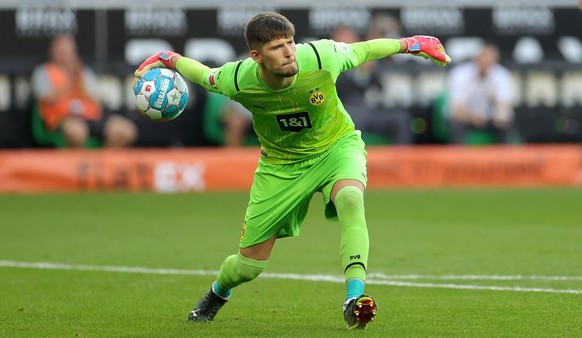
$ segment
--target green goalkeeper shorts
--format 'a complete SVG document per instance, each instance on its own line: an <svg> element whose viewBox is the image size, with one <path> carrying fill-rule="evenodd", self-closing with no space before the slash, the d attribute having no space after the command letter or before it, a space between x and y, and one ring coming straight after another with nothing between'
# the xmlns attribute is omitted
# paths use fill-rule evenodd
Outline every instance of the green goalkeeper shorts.
<svg viewBox="0 0 582 338"><path fill-rule="evenodd" d="M316 157L297 163L280 165L276 164L267 164L260 160L254 175L254 179L250 192L250 200L247 208L240 239L240 248L246 248L263 242L277 234L278 238L299 235L301 225L307 213L312 196L317 192L322 192L325 205L325 217L330 220L337 221L337 212L331 200L331 193L334 183L342 179L351 179L360 181L363 185L367 185L366 151L358 130L344 136L329 149Z"/></svg>

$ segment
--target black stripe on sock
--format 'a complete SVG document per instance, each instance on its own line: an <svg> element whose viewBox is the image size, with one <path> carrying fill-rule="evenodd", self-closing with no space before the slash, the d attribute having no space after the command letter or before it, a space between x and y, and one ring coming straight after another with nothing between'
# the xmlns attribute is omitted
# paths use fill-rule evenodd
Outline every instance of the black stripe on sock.
<svg viewBox="0 0 582 338"><path fill-rule="evenodd" d="M344 274L346 272L348 268L354 265L361 265L367 273L367 270L365 266L362 262L354 262L349 264L348 264L344 270Z"/></svg>

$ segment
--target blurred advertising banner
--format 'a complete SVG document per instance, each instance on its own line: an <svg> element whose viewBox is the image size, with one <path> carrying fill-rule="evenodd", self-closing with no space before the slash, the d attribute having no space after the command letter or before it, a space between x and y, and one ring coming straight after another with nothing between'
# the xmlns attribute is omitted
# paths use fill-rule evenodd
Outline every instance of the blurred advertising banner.
<svg viewBox="0 0 582 338"><path fill-rule="evenodd" d="M370 187L497 187L560 186L574 186L582 184L582 149L578 146L501 146L479 147L440 147L436 146L424 147L400 148L396 147L385 150L372 148L368 155L368 174Z"/></svg>
<svg viewBox="0 0 582 338"><path fill-rule="evenodd" d="M48 150L0 151L0 193L78 192L91 191L153 191L162 193L234 190L247 190L250 186L260 153L258 148L231 149L213 149L152 149L75 151L77 150ZM580 186L582 166L582 149L578 146L563 145L557 146L484 147L370 147L368 155L369 189L425 187L518 187Z"/></svg>
<svg viewBox="0 0 582 338"><path fill-rule="evenodd" d="M123 6L123 2L115 6L91 8L86 6L74 7L55 4L24 4L0 8L0 45L11 47L0 49L0 58L27 69L45 59L50 37L63 33L71 33L76 36L82 54L87 63L108 66L119 64L134 66L159 49L170 49L208 63L219 63L236 58L247 51L243 36L246 21L256 13L264 11L278 11L285 15L296 25L296 41L328 37L334 28L341 25L354 26L363 36L373 22L386 36L424 34L438 36L450 48L455 60L464 57L474 39L491 40L499 45L504 59L510 61L526 55L526 62L555 61L582 62L582 43L580 39L582 28L582 13L573 1L570 6L557 5L555 1L533 2L504 2L495 6L450 5L439 5L427 1L422 4L375 6L371 4L364 6L355 1L350 4L307 7L292 7L282 2L273 2L205 7L196 8L194 3L187 6L163 6L152 3L136 6ZM399 33L385 21L373 21L380 15L395 17L400 26Z"/></svg>

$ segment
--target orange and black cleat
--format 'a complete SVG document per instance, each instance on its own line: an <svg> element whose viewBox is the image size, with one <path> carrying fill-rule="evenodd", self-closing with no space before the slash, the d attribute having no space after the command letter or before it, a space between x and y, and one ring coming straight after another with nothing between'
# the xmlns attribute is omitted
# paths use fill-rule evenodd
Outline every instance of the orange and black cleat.
<svg viewBox="0 0 582 338"><path fill-rule="evenodd" d="M365 329L367 326L373 319L376 314L377 308L376 304L373 298L363 295L359 297L351 299L348 303L344 304L344 318L348 329Z"/></svg>

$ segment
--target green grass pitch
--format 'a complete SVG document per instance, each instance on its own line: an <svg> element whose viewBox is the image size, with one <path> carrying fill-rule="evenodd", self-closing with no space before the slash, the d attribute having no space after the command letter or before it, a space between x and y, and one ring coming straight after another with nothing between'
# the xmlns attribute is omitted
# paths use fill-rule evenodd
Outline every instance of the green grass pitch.
<svg viewBox="0 0 582 338"><path fill-rule="evenodd" d="M209 287L224 257L235 252L248 197L247 193L161 194L133 194L127 193L56 195L0 195L0 337L279 337L494 337L582 337L582 189L479 189L475 190L409 190L369 191L365 197L371 246L367 292L377 300L378 315L367 331L345 331L341 309L344 293L341 275L339 260L339 225L324 220L321 194L314 197L300 237L278 241L265 275L236 289L231 302L227 304L212 323L188 323L185 318L192 306ZM145 268L137 272L130 267Z"/></svg>

